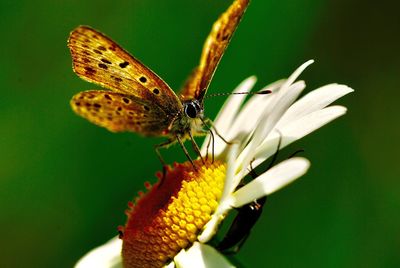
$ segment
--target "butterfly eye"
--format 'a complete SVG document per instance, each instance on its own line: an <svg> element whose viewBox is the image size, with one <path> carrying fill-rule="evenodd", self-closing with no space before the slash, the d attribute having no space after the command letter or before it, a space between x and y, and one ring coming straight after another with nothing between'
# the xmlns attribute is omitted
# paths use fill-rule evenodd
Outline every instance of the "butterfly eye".
<svg viewBox="0 0 400 268"><path fill-rule="evenodd" d="M186 115L191 118L196 118L197 116L198 110L197 112L196 106L192 103L187 103L185 106L184 110Z"/></svg>

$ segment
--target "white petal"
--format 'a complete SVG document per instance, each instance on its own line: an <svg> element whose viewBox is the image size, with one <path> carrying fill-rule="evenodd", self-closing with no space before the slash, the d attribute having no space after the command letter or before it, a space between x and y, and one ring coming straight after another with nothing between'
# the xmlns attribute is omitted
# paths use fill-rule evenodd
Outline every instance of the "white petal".
<svg viewBox="0 0 400 268"><path fill-rule="evenodd" d="M305 87L305 83L302 81L298 81L289 87L286 92L282 95L280 97L272 107L264 112L268 114L266 114L265 119L259 122L253 138L254 144L258 146L262 140L264 140L268 134L273 128L293 102L295 101ZM281 92L277 93L280 94Z"/></svg>
<svg viewBox="0 0 400 268"><path fill-rule="evenodd" d="M355 91L354 90L345 85L333 84L329 84L312 91L293 104L283 116L277 125L277 128L286 124L287 123L297 119L307 114L321 109L327 106L336 100L351 92Z"/></svg>
<svg viewBox="0 0 400 268"><path fill-rule="evenodd" d="M75 267L78 268L94 268L92 267L101 268L118 268L122 267L122 260L121 256L122 244L122 240L116 237L109 241L105 244L92 250L79 260Z"/></svg>
<svg viewBox="0 0 400 268"><path fill-rule="evenodd" d="M270 132L275 126L281 117L295 100L299 95L305 87L304 81L298 81L292 85L282 94L278 91L278 98L275 103L275 104L265 110L263 116L258 124L253 137L251 141L247 147L243 151L239 157L237 161L237 168L241 169L243 170L242 174L246 173L246 168L254 157L254 155L256 152L256 148L263 142Z"/></svg>
<svg viewBox="0 0 400 268"><path fill-rule="evenodd" d="M267 86L259 91L264 91L268 90L273 93L266 95L255 95L250 98L245 104L233 122L228 132L224 138L228 140L233 140L242 134L249 135L254 129L259 119L262 115L265 108L269 106L274 97L278 90L285 80L281 80Z"/></svg>
<svg viewBox="0 0 400 268"><path fill-rule="evenodd" d="M196 241L187 251L183 250L173 259L175 263L177 268L222 268L235 267L227 261L225 257L212 247L205 244L202 244Z"/></svg>
<svg viewBox="0 0 400 268"><path fill-rule="evenodd" d="M347 110L344 106L331 106L320 110L315 111L300 118L295 121L289 123L281 129L281 133L287 138L287 142L291 143L292 142L305 136L337 118L345 114Z"/></svg>
<svg viewBox="0 0 400 268"><path fill-rule="evenodd" d="M229 96L225 102L216 118L213 122L214 126L217 130L223 137L228 131L230 126L242 104L246 97L244 93L243 95L233 95ZM251 76L245 80L241 83L239 85L233 92L250 92L257 80L255 76ZM210 137L208 135L205 140L201 149L201 154L204 155L206 154L207 146L208 141ZM216 148L220 149L225 147L225 143L220 139L216 139L215 144Z"/></svg>
<svg viewBox="0 0 400 268"><path fill-rule="evenodd" d="M224 203L220 203L218 207L216 213L215 211L211 218L204 227L204 229L202 232L197 238L201 243L206 243L212 239L216 233L217 233L219 224L223 221L228 213L229 210L232 209L231 203L231 196L228 196L228 198L226 198Z"/></svg>
<svg viewBox="0 0 400 268"><path fill-rule="evenodd" d="M255 168L256 166L264 161L273 154L274 154L277 149L278 140L281 134L281 143L280 148L283 148L293 142L307 135L323 126L346 113L347 109L342 106L331 106L320 110L316 111L309 114L292 122L290 122L281 128L279 129L280 133L276 132L271 132L271 133L259 148L257 148L257 151L254 157L253 167Z"/></svg>
<svg viewBox="0 0 400 268"><path fill-rule="evenodd" d="M257 199L270 194L280 189L306 173L310 165L309 161L306 158L295 157L284 161L280 163L256 178L249 183L242 187L233 194L233 207L240 207L244 205L252 202Z"/></svg>
<svg viewBox="0 0 400 268"><path fill-rule="evenodd" d="M288 87L289 86L294 83L294 82L307 67L313 63L314 63L314 60L309 60L296 69L289 77L286 81L284 85L282 87L283 89Z"/></svg>
<svg viewBox="0 0 400 268"><path fill-rule="evenodd" d="M223 192L220 199L220 203L224 201L224 199L228 197L234 190L237 186L240 181L236 180L234 180L235 169L234 164L238 154L238 149L239 145L235 143L229 147L229 153L227 159L227 164L226 177Z"/></svg>

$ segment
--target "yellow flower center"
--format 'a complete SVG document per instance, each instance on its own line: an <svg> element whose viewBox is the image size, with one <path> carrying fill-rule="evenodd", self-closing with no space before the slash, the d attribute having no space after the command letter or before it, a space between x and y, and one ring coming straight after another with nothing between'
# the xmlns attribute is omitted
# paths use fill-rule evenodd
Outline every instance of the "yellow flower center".
<svg viewBox="0 0 400 268"><path fill-rule="evenodd" d="M123 262L125 267L161 267L171 261L178 252L182 249L190 247L217 208L224 186L226 167L222 162L217 161L213 163L209 162L203 164L199 159L194 162L198 170L194 170L190 162L175 164L173 168L169 168L164 179L153 186L147 185L149 192L141 195L135 204L130 204L131 209L127 211L128 219L126 224L122 231L123 246L122 251ZM160 180L162 175L158 174Z"/></svg>

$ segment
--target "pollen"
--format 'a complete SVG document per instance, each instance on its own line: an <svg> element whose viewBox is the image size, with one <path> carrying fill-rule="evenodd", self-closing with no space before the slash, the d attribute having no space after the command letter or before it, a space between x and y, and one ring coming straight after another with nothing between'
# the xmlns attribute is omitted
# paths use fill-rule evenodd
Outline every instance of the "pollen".
<svg viewBox="0 0 400 268"><path fill-rule="evenodd" d="M160 173L156 175L160 180L152 187L148 182L146 186L148 193L140 195L135 204L130 203L127 213L128 219L125 227L120 228L123 243L122 254L124 267L161 267L167 264L183 249L189 248L203 229L206 223L210 220L212 215L217 209L224 185L226 169L226 165L221 162L207 162L203 164L200 159L193 162L198 167L196 171L189 161L182 164L176 164L172 167L168 167L165 177Z"/></svg>

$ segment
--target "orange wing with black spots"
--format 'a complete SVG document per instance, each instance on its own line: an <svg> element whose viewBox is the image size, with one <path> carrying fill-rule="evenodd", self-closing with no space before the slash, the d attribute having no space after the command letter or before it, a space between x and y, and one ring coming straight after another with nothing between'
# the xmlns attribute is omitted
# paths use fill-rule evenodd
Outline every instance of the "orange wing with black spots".
<svg viewBox="0 0 400 268"><path fill-rule="evenodd" d="M199 64L188 79L180 93L181 100L187 100L196 99L202 102L209 86L210 82L219 63L247 7L249 3L249 0L235 0L231 5L219 18L213 25L212 29L205 42Z"/></svg>
<svg viewBox="0 0 400 268"><path fill-rule="evenodd" d="M96 91L84 92L77 94L71 102L73 110L90 121L106 128L112 131L133 131L138 132L144 135L154 135L154 133L158 133L161 127L165 127L165 121L172 120L182 108L182 103L176 95L168 85L152 71L132 56L113 41L101 33L87 26L80 26L71 32L68 42L73 61L73 68L76 74L85 80L95 83L111 90L124 96L132 101L130 106L122 105L119 101L115 100L110 103L104 99L104 91ZM145 113L147 118L140 119L149 122L155 122L159 121L159 127L155 127L156 123L149 124L149 127L140 127L129 124L124 120L130 118L127 116L123 118L114 111L119 107L123 109L129 108L129 111L120 111L120 113L125 114L134 110L138 107L143 108L143 104L150 108L153 113ZM75 101L77 97L83 97L87 100L87 104L97 105L102 105L102 109L94 109L92 105L90 108L77 105ZM114 113L116 120L102 120L109 118L102 112L109 113ZM135 122L139 122L139 114L136 114ZM90 96L96 96L91 100L86 98ZM152 128L151 132L148 128ZM95 103L91 101L98 101Z"/></svg>
<svg viewBox="0 0 400 268"><path fill-rule="evenodd" d="M165 82L147 67L132 56L113 41L101 33L87 26L80 26L71 32L68 42L68 46L70 49L73 61L73 69L81 78L117 92L129 94L141 98L145 92L153 93L161 98L165 98L176 105L179 101L176 95Z"/></svg>
<svg viewBox="0 0 400 268"><path fill-rule="evenodd" d="M172 118L157 106L153 105L148 101L126 94L108 91L96 90L91 90L78 93L71 99L71 105L74 111L94 124L104 127L113 132L130 131L144 134L148 136L162 136L169 125Z"/></svg>

